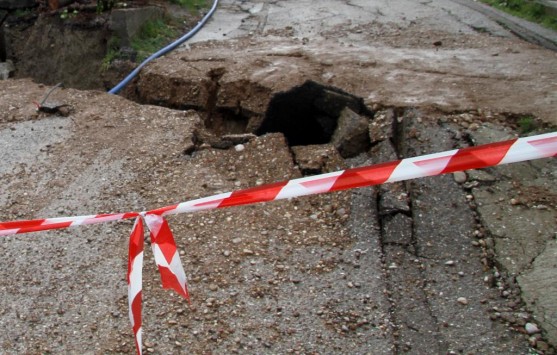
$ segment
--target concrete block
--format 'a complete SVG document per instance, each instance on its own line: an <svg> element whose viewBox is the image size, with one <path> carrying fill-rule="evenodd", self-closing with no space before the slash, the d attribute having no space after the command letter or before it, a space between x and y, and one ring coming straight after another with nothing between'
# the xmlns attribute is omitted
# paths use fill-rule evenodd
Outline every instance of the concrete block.
<svg viewBox="0 0 557 355"><path fill-rule="evenodd" d="M117 9L112 11L109 26L114 33L120 40L120 46L123 47L129 46L132 38L138 34L144 24L148 21L162 18L164 14L164 9L154 6L125 9Z"/></svg>

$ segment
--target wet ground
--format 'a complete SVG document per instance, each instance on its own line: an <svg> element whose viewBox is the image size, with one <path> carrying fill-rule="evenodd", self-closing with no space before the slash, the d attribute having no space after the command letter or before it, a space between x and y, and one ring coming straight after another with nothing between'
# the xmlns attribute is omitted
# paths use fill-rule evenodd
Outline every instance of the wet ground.
<svg viewBox="0 0 557 355"><path fill-rule="evenodd" d="M22 79L0 82L0 168L2 183L0 221L146 209L290 178L501 140L555 129L557 66L555 53L521 41L485 16L447 0L437 3L345 1L322 3L273 1L256 3L227 0L197 42L148 66L128 93L132 101L102 93L68 89L55 91L51 99L69 106L57 114L37 113L33 103L49 88ZM170 221L191 285L192 305L161 289L151 255L147 251L144 290L144 347L152 353L413 353L497 354L554 353L556 334L555 300L556 161L549 159L477 171L252 206L171 217ZM121 223L8 237L0 243L8 268L1 269L0 345L5 353L83 352L88 353L132 353L133 339L127 316L125 267L130 222ZM368 121L369 139L345 159L336 150L327 129L294 136L287 128L300 123L298 130L335 119L346 106ZM236 149L223 135L244 134L243 149Z"/></svg>

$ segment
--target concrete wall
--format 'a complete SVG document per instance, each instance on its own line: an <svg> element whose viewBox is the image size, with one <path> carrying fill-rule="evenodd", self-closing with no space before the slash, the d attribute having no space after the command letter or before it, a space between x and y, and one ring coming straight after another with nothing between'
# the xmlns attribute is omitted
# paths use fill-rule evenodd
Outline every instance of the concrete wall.
<svg viewBox="0 0 557 355"><path fill-rule="evenodd" d="M154 6L125 9L116 9L111 12L110 24L110 28L120 40L120 44L123 48L129 46L132 38L139 33L140 29L144 25L146 21L162 18L164 13L164 9Z"/></svg>

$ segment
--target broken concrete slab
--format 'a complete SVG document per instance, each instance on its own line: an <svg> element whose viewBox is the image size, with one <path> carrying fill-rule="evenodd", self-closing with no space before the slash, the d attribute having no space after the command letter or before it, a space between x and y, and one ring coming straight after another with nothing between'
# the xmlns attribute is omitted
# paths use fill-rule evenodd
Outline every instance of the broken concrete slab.
<svg viewBox="0 0 557 355"><path fill-rule="evenodd" d="M499 262L511 275L516 276L528 268L531 263L545 247L546 243L556 237L554 233L557 228L554 211L550 209L546 210L534 209L521 204L513 204L512 200L517 190L515 185L507 181L501 181L493 186L473 188L472 193L476 202L478 211L484 224L489 230L495 241L495 251Z"/></svg>
<svg viewBox="0 0 557 355"><path fill-rule="evenodd" d="M197 107L204 107L207 97L207 73L214 68L226 68L226 72L219 81L220 86L216 106L229 107L240 107L245 111L264 113L271 96L276 93L287 91L310 80L340 89L362 98L368 107L380 101L383 105L396 106L444 107L450 110L468 110L486 107L498 112L531 112L547 122L555 122L554 112L548 109L556 99L547 93L553 90L554 82L550 65L554 59L546 57L547 53L539 53L540 59L533 63L531 50L523 53L506 53L505 49L517 44L509 43L504 49L501 42L488 44L491 52L497 47L498 57L486 57L483 49L468 51L458 50L458 56L454 50L435 52L436 59L433 63L429 53L417 52L414 48L354 47L322 42L305 45L295 39L278 37L224 41L216 48L214 43L195 43L186 50L173 53L158 60L140 73L138 82L134 86L134 91L143 102L158 103L180 107L191 104ZM500 67L507 62L503 57L528 70L515 79L521 83L520 90L501 79L503 75L516 75L514 69ZM546 75L541 83L525 86L523 77L537 74L538 70ZM475 75L474 82L463 78L470 75ZM234 58L226 57L226 52L235 52ZM499 93L496 100L493 96L495 92Z"/></svg>
<svg viewBox="0 0 557 355"><path fill-rule="evenodd" d="M376 112L373 118L370 122L369 129L370 139L370 143L373 144L392 137L393 135L393 129L395 117L394 109L390 108L390 109L383 110Z"/></svg>
<svg viewBox="0 0 557 355"><path fill-rule="evenodd" d="M534 314L534 318L541 326L545 330L548 341L552 344L557 344L557 284L555 281L557 278L557 241L553 240L546 243L545 248L535 259L528 270L517 277L517 281L522 291L522 296L528 307Z"/></svg>
<svg viewBox="0 0 557 355"><path fill-rule="evenodd" d="M351 157L367 150L370 144L369 139L369 121L367 117L358 114L347 107L342 110L338 119L336 130L331 138L331 142L338 150L341 156L345 158Z"/></svg>
<svg viewBox="0 0 557 355"><path fill-rule="evenodd" d="M473 210L467 204L466 194L450 175L430 178L414 180L408 183L412 209L412 237L416 260L421 266L422 279L426 280L422 286L427 300L422 306L423 311L435 315L436 345L439 353L462 352L522 352L526 350L524 345L508 337L512 331L501 324L485 317L491 299L495 302L499 294L496 290L486 287L483 278L482 252L472 245L472 232L476 226ZM418 112L409 112L402 120L404 136L397 138L403 142L404 156L446 150L454 146L453 136L447 127L442 128L432 123L434 120ZM473 328L480 329L484 337L482 342L471 341L469 330Z"/></svg>
<svg viewBox="0 0 557 355"><path fill-rule="evenodd" d="M382 225L383 243L390 244L395 244L413 249L412 218L400 213L382 217ZM379 206L382 206L381 201Z"/></svg>
<svg viewBox="0 0 557 355"><path fill-rule="evenodd" d="M395 327L397 353L421 354L426 353L445 353L441 348L439 329L439 325L434 314L429 311L428 300L429 296L423 287L427 281L423 279L423 273L424 261L400 245L385 245L384 250L387 269L386 274L387 283L390 288L390 299L393 305L393 320Z"/></svg>
<svg viewBox="0 0 557 355"><path fill-rule="evenodd" d="M304 175L310 175L314 174L332 172L344 169L346 164L335 147L329 144L324 145L295 146L291 148L293 153L296 164L298 164L299 168Z"/></svg>
<svg viewBox="0 0 557 355"><path fill-rule="evenodd" d="M408 200L408 196L404 182L394 182L396 183L385 184L378 186L379 204L379 215L392 215L400 212L405 213L410 212L410 206ZM389 139L386 139L377 144L370 150L370 154L373 158L374 163L378 164L396 160L397 156L395 149Z"/></svg>

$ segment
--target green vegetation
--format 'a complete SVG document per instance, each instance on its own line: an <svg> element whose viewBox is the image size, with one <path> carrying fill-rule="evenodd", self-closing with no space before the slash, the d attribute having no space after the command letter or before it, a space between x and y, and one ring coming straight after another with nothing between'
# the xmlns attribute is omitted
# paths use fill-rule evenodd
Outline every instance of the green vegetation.
<svg viewBox="0 0 557 355"><path fill-rule="evenodd" d="M529 21L538 23L546 27L557 31L557 16L547 13L543 6L534 0L508 0L504 1L498 0L480 0L483 2L497 8L509 13L515 16L523 18Z"/></svg>
<svg viewBox="0 0 557 355"><path fill-rule="evenodd" d="M175 27L170 19L156 19L158 20L147 21L142 27L138 35L132 39L131 44L132 48L137 52L137 61L139 62L143 61L147 57L175 39L180 35L180 31Z"/></svg>
<svg viewBox="0 0 557 355"><path fill-rule="evenodd" d="M136 54L135 58L135 62L141 62L150 55L173 41L180 36L181 31L171 18L165 18L148 21L144 24L138 34L131 41L131 46ZM117 59L129 58L121 51L121 39L113 35L109 40L107 44L107 53L103 59L100 70L105 71L109 69L112 62Z"/></svg>
<svg viewBox="0 0 557 355"><path fill-rule="evenodd" d="M164 18L149 21L144 24L138 34L132 39L130 44L133 50L136 54L133 60L138 63L141 62L150 55L181 36L184 30L179 18L175 18L172 16L165 16ZM129 50L127 55L122 51L120 38L112 37L107 44L107 53L103 59L101 67L102 72L108 70L112 62L117 59L130 59ZM192 12L208 7L209 0L167 0L181 6ZM97 10L99 13L110 9L113 7L126 7L128 3L111 0L97 0Z"/></svg>
<svg viewBox="0 0 557 355"><path fill-rule="evenodd" d="M105 11L108 11L114 7L116 1L114 0L97 0L97 3L96 10L99 14Z"/></svg>
<svg viewBox="0 0 557 355"><path fill-rule="evenodd" d="M32 14L34 12L30 9L16 9L13 14L15 17L20 18L25 17Z"/></svg>
<svg viewBox="0 0 557 355"><path fill-rule="evenodd" d="M117 36L113 36L108 40L107 45L107 53L103 59L101 65L101 71L107 71L110 67L111 63L120 56L120 40Z"/></svg>
<svg viewBox="0 0 557 355"><path fill-rule="evenodd" d="M169 0L170 2L181 6L190 10L192 10L204 8L208 7L208 1L206 0Z"/></svg>
<svg viewBox="0 0 557 355"><path fill-rule="evenodd" d="M535 120L532 116L524 116L520 118L519 118L517 122L519 130L521 134L526 134L531 132L537 128L537 124Z"/></svg>

